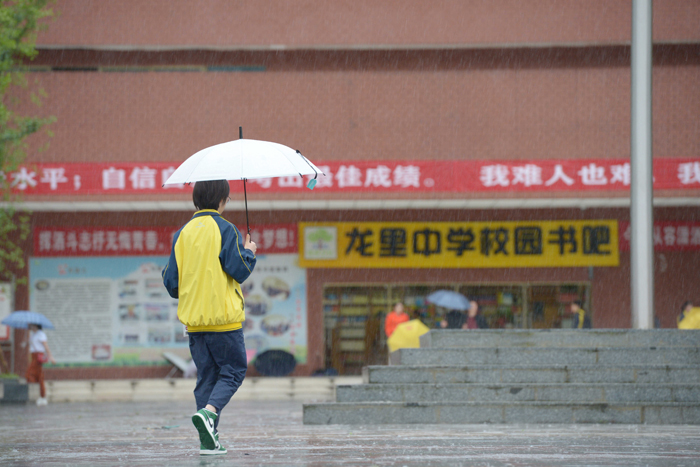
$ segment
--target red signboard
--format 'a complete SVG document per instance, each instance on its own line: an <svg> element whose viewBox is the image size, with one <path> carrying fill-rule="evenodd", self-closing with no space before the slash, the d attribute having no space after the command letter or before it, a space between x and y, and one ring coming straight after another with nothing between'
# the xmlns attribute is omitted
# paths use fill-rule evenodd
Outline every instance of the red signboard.
<svg viewBox="0 0 700 467"><path fill-rule="evenodd" d="M677 222L655 221L653 230L654 244L654 249L658 251L675 251L700 250L700 222ZM629 222L619 222L619 242L620 250L629 251L630 249L631 227Z"/></svg>
<svg viewBox="0 0 700 467"><path fill-rule="evenodd" d="M169 255L172 243L172 236L181 227L39 227L34 229L34 256L40 257L57 256L124 256ZM297 228L295 224L258 225L251 229L251 237L258 247L257 254L297 253Z"/></svg>
<svg viewBox="0 0 700 467"><path fill-rule="evenodd" d="M257 249L257 255L273 254L280 253L298 253L297 232L297 224L268 224L270 225L255 226L251 227L251 240L256 243ZM245 235L246 231L241 228L241 232Z"/></svg>
<svg viewBox="0 0 700 467"><path fill-rule="evenodd" d="M628 190L630 182L630 167L627 159L485 161L337 161L317 164L326 175L319 175L315 190L328 193L357 192L385 193L410 192L520 192L607 191ZM59 194L64 195L159 194L192 190L190 186L161 187L178 165L171 163L123 163L59 164L40 163L26 166L8 175L15 192L31 195ZM654 160L654 189L700 189L700 162L697 158L669 159ZM248 181L248 191L282 193L303 190L306 182L297 176ZM233 189L239 189L240 182L232 182Z"/></svg>

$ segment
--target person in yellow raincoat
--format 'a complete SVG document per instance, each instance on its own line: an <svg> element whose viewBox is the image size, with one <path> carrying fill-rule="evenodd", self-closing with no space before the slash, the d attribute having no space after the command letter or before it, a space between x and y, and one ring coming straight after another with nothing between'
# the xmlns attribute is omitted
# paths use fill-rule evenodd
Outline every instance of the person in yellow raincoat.
<svg viewBox="0 0 700 467"><path fill-rule="evenodd" d="M678 324L678 329L700 329L700 307L693 307L692 302L686 301L683 305L681 309L681 314L679 315L677 320Z"/></svg>

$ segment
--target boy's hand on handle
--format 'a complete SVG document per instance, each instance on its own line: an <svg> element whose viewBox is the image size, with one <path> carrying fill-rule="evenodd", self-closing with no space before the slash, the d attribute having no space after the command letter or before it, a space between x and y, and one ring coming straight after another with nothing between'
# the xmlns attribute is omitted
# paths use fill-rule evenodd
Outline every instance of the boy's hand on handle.
<svg viewBox="0 0 700 467"><path fill-rule="evenodd" d="M250 237L250 233L246 235L246 240L244 246L246 249L251 250L255 255L257 248L257 247L255 243L251 241Z"/></svg>

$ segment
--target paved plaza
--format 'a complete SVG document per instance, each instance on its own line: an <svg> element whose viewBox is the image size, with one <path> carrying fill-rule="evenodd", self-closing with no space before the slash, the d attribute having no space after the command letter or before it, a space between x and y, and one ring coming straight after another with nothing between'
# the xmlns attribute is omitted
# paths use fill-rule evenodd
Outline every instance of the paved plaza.
<svg viewBox="0 0 700 467"><path fill-rule="evenodd" d="M577 425L457 425L308 426L302 425L302 404L297 402L268 402L234 401L225 409L220 427L222 441L229 451L227 455L213 458L199 456L197 437L190 421L193 403L178 402L58 403L45 407L0 405L0 466L128 465L133 466L281 465L322 466L450 466L454 465L485 466L573 466L596 465L700 466L700 426Z"/></svg>

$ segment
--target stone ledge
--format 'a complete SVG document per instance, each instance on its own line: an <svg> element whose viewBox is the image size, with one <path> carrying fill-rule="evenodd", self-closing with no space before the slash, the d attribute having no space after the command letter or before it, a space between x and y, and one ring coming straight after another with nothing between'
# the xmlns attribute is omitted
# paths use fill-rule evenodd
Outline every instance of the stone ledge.
<svg viewBox="0 0 700 467"><path fill-rule="evenodd" d="M193 392L196 379L139 379L137 380L104 380L46 381L47 397L50 402L86 402L133 401L193 400ZM235 396L236 400L283 400L306 401L329 401L334 399L336 386L342 384L361 384L361 377L303 377L281 378L250 377L245 379ZM29 398L30 402L38 397L38 384L30 384L30 392L35 396Z"/></svg>

